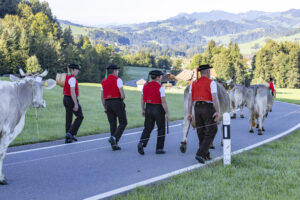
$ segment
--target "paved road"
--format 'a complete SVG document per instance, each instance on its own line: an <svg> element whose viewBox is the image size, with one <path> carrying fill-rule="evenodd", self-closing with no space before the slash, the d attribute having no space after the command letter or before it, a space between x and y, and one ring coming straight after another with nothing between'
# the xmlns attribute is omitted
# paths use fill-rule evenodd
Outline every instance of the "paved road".
<svg viewBox="0 0 300 200"><path fill-rule="evenodd" d="M182 136L181 125L181 121L177 121L170 124L170 134L166 136L165 150L168 152L164 155L155 155L156 136L156 132L153 132L144 156L139 155L137 151L137 145L141 132L142 128L126 130L125 134L120 142L121 151L113 152L107 142L108 134L104 134L85 137L81 137L79 142L71 144L65 145L62 140L48 143L43 143L10 148L4 163L4 171L10 185L4 186L0 186L0 199L7 199L11 200L18 199L36 199L51 200L68 199L73 200L87 198L105 192L177 170L197 163L194 157L197 149L197 137L194 130L190 130L188 140L189 142L187 151L184 155L179 151L179 147ZM232 139L232 151L237 150L274 136L287 130L300 123L300 106L280 102L276 102L273 107L273 111L265 121L265 126L266 132L261 136L257 136L257 130L254 135L248 132L249 128L247 110L245 119L238 118L232 121L231 129ZM211 151L212 157L216 157L222 155L222 149L220 145L221 135L219 131L215 141L216 149Z"/></svg>

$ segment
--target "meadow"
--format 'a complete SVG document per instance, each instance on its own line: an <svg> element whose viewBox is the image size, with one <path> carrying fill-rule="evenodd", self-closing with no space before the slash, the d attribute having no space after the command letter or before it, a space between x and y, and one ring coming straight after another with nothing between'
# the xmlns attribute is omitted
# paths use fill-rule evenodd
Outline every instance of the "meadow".
<svg viewBox="0 0 300 200"><path fill-rule="evenodd" d="M155 68L141 67L129 66L125 66L124 68L124 72L125 72L122 77L122 80L125 82L132 80L135 80L143 78L143 79L147 80L148 75L151 70L161 70L163 69Z"/></svg>

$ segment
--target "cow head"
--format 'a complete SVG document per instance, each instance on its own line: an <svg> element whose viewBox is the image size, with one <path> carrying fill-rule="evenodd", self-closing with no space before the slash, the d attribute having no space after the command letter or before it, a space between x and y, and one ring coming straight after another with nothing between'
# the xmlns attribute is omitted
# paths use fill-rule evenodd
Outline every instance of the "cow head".
<svg viewBox="0 0 300 200"><path fill-rule="evenodd" d="M51 79L48 79L44 81L42 79L49 73L46 69L43 73L39 74L38 73L34 74L25 74L21 68L19 68L19 69L21 76L25 76L23 79L19 80L19 78L12 75L10 75L10 79L13 81L19 81L25 84L27 88L28 87L31 94L25 94L30 96L29 97L32 101L31 106L37 108L42 108L46 107L46 104L43 98L43 89L52 89L56 84L55 80Z"/></svg>

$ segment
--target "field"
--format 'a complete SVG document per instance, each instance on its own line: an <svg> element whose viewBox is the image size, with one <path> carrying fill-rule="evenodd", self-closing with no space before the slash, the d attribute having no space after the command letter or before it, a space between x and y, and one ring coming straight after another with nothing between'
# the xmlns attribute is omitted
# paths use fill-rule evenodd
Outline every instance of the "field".
<svg viewBox="0 0 300 200"><path fill-rule="evenodd" d="M160 70L162 69L155 68L141 67L125 66L125 73L122 78L123 81L126 82L132 80L140 79L142 78L146 80L147 80L148 74L151 70Z"/></svg>
<svg viewBox="0 0 300 200"><path fill-rule="evenodd" d="M117 196L113 198L117 200L130 199L134 199L138 200L143 199L151 200L162 199L222 199L226 200L237 199L248 199L252 200L261 199L288 199L295 200L300 199L300 159L299 155L300 143L300 131L299 129L288 136L248 152L243 153L232 157L232 165L224 167L222 160L208 166L204 169L200 169L179 175L165 181L146 187L140 187L124 195ZM300 89L278 89L277 100L296 103L300 105Z"/></svg>
<svg viewBox="0 0 300 200"><path fill-rule="evenodd" d="M26 119L25 126L21 134L15 140L12 145L16 145L61 139L65 137L65 110L62 102L63 96L61 87L57 86L51 90L44 90L44 98L48 106L44 109L39 109L29 108L26 114ZM80 95L79 100L85 117L78 133L79 136L109 132L109 125L100 100L100 84L83 84L80 85ZM145 119L141 117L140 104L140 100L141 96L140 92L136 91L137 88L125 87L126 100L125 98L128 125L126 128L142 127ZM166 96L168 103L171 121L183 118L183 94L174 94L168 93ZM37 120L36 117L36 111L37 113Z"/></svg>

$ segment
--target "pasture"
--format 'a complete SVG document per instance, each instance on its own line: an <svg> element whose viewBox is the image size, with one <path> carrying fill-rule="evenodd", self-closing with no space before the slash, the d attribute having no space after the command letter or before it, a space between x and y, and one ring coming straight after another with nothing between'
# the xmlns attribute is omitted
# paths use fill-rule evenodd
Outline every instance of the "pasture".
<svg viewBox="0 0 300 200"><path fill-rule="evenodd" d="M140 79L142 78L146 80L147 80L148 74L151 70L163 70L158 68L139 67L129 66L125 66L124 69L124 73L122 77L122 80L125 82L132 80Z"/></svg>
<svg viewBox="0 0 300 200"><path fill-rule="evenodd" d="M65 135L65 110L62 101L63 97L62 92L62 87L57 86L51 90L44 90L44 98L46 101L47 107L44 109L39 109L29 108L26 114L26 119L25 126L22 132L11 145L20 145L24 144L63 139ZM109 124L100 99L100 84L82 83L84 84L80 84L80 94L79 101L82 107L83 113L85 117L78 133L79 136L109 132ZM125 101L126 105L127 118L128 122L127 129L137 127L141 127L144 123L144 119L141 115L140 101L141 97L141 93L135 90L137 88L125 87L125 91L126 97ZM167 93L166 97L168 103L171 120L177 120L183 117L183 94L177 94ZM36 118L36 112L37 114L37 121Z"/></svg>

